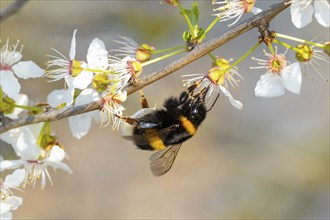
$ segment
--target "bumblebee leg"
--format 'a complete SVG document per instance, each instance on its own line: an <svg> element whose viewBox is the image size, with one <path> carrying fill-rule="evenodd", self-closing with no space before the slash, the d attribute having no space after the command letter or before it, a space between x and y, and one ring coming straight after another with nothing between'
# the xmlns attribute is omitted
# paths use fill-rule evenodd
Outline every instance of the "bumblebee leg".
<svg viewBox="0 0 330 220"><path fill-rule="evenodd" d="M123 117L116 114L115 116L123 120L129 124L132 125L137 121L133 118L127 117Z"/></svg>
<svg viewBox="0 0 330 220"><path fill-rule="evenodd" d="M140 91L140 101L142 108L149 108L149 106L147 100L142 91L141 89Z"/></svg>

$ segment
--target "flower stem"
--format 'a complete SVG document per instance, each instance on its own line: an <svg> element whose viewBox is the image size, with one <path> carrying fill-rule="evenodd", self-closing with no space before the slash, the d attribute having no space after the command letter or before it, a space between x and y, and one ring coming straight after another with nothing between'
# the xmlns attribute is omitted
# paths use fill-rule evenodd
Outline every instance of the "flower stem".
<svg viewBox="0 0 330 220"><path fill-rule="evenodd" d="M277 37L286 39L302 43L306 43L312 45L323 49L324 47L325 49L325 45L323 44L313 42L298 38L282 34L278 33L275 33L274 36Z"/></svg>
<svg viewBox="0 0 330 220"><path fill-rule="evenodd" d="M207 34L219 20L220 18L218 15L206 29L205 29L204 34L206 37Z"/></svg>
<svg viewBox="0 0 330 220"><path fill-rule="evenodd" d="M17 108L25 109L29 111L34 111L38 113L42 113L42 109L38 107L29 106L17 105L15 103L14 107Z"/></svg>
<svg viewBox="0 0 330 220"><path fill-rule="evenodd" d="M273 42L281 45L287 48L299 53L301 51L295 47L283 42L276 39L274 39Z"/></svg>
<svg viewBox="0 0 330 220"><path fill-rule="evenodd" d="M177 4L180 9L181 14L183 15L189 28L193 39L196 38L194 31L193 25L192 24L185 10L179 1L177 1Z"/></svg>
<svg viewBox="0 0 330 220"><path fill-rule="evenodd" d="M271 53L271 54L275 54L275 51L271 42L267 43L267 45Z"/></svg>
<svg viewBox="0 0 330 220"><path fill-rule="evenodd" d="M236 66L245 59L246 59L246 57L250 55L255 49L259 47L260 43L261 42L257 42L253 47L249 49L246 53L234 62L228 67L223 71L226 72L230 70L231 69Z"/></svg>
<svg viewBox="0 0 330 220"><path fill-rule="evenodd" d="M170 57L183 52L186 52L186 49L181 49L183 50L176 51L172 53L168 54L165 55L154 59L148 61L141 64L142 66L146 66L159 61L162 60L163 60Z"/></svg>
<svg viewBox="0 0 330 220"><path fill-rule="evenodd" d="M208 54L213 61L216 62L217 59L216 56L215 57L212 53L208 53Z"/></svg>
<svg viewBox="0 0 330 220"><path fill-rule="evenodd" d="M181 49L186 47L186 45L182 45L174 47L161 50L150 51L151 54L157 54L166 52L174 50Z"/></svg>

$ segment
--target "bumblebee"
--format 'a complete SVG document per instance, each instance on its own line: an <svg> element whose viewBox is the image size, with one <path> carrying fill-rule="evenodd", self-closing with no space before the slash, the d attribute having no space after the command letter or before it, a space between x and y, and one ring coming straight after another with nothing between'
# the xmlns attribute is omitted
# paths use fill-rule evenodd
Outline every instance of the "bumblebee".
<svg viewBox="0 0 330 220"><path fill-rule="evenodd" d="M150 165L153 175L157 176L161 176L168 172L172 166L180 148L182 143L194 136L198 128L206 117L207 111L205 103L205 98L209 88L204 88L194 95L194 91L197 87L196 83L188 87L186 91L182 92L179 97L173 97L167 98L161 108L149 108L147 101L141 90L141 101L142 109L141 109L131 116L122 118L124 122L121 129L122 137L131 141L140 149L145 150L158 151L150 157Z"/></svg>

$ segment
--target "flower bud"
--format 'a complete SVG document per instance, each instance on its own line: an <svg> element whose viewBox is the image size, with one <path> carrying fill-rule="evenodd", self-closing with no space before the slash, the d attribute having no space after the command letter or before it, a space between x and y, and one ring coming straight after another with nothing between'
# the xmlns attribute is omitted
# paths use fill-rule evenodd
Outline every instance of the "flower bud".
<svg viewBox="0 0 330 220"><path fill-rule="evenodd" d="M155 47L152 46L147 44L143 44L137 49L136 54L136 59L141 62L144 62L150 60L152 53L150 52L155 51Z"/></svg>
<svg viewBox="0 0 330 220"><path fill-rule="evenodd" d="M162 0L161 3L164 2L172 6L176 6L179 1L180 0Z"/></svg>
<svg viewBox="0 0 330 220"><path fill-rule="evenodd" d="M310 61L313 56L313 51L312 47L306 44L301 44L303 45L299 45L295 48L299 49L299 52L296 52L296 56L295 56L298 61L301 62L305 62Z"/></svg>

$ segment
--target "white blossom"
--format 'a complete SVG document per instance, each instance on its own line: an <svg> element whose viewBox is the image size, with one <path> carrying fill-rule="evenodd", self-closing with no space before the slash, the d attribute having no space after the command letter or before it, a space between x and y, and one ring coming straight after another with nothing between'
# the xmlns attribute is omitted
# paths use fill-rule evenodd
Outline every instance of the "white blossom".
<svg viewBox="0 0 330 220"><path fill-rule="evenodd" d="M291 19L294 25L298 28L302 28L312 22L312 18L313 14L318 23L325 27L329 27L330 13L330 5L328 1L326 0L290 0L291 4L290 8L291 14ZM312 5L313 1L314 3L312 7Z"/></svg>
<svg viewBox="0 0 330 220"><path fill-rule="evenodd" d="M49 165L54 169L58 168L66 171L69 173L73 172L66 164L62 162L66 155L63 149L56 145L52 146L51 150L45 150L40 148L37 144L37 140L33 134L29 129L26 129L21 131L17 139L16 147L16 151L20 159L16 160L4 160L0 162L1 171L9 169L16 169L22 166L25 171L24 185L31 184L35 186L38 179L42 180L41 181L41 188L45 188L46 184L47 177L52 185L52 181L50 175L47 169Z"/></svg>
<svg viewBox="0 0 330 220"><path fill-rule="evenodd" d="M259 59L253 58L254 60L258 61L259 67L252 67L252 69L267 69L267 72L261 76L255 88L255 95L261 97L275 97L280 96L284 94L286 89L293 93L298 94L300 93L301 86L302 80L302 76L300 66L298 62L294 63L290 65L287 65L287 61L284 54L278 54L277 51L273 54L269 54L269 53L264 52L268 59L266 60Z"/></svg>
<svg viewBox="0 0 330 220"><path fill-rule="evenodd" d="M32 61L20 61L22 58L22 47L19 49L18 47L19 41L17 41L16 45L9 45L9 40L7 40L6 44L1 47L0 52L0 86L2 89L9 97L14 99L18 97L21 87L16 77L24 79L41 77L44 73L44 70L42 69Z"/></svg>
<svg viewBox="0 0 330 220"><path fill-rule="evenodd" d="M252 12L253 14L257 14L261 12L262 10L258 8L254 7L256 0L213 0L212 3L218 6L212 10L219 13L212 14L219 17L219 21L221 22L233 19L237 19L234 22L227 26L231 26L235 24L241 17L244 13L247 13Z"/></svg>

